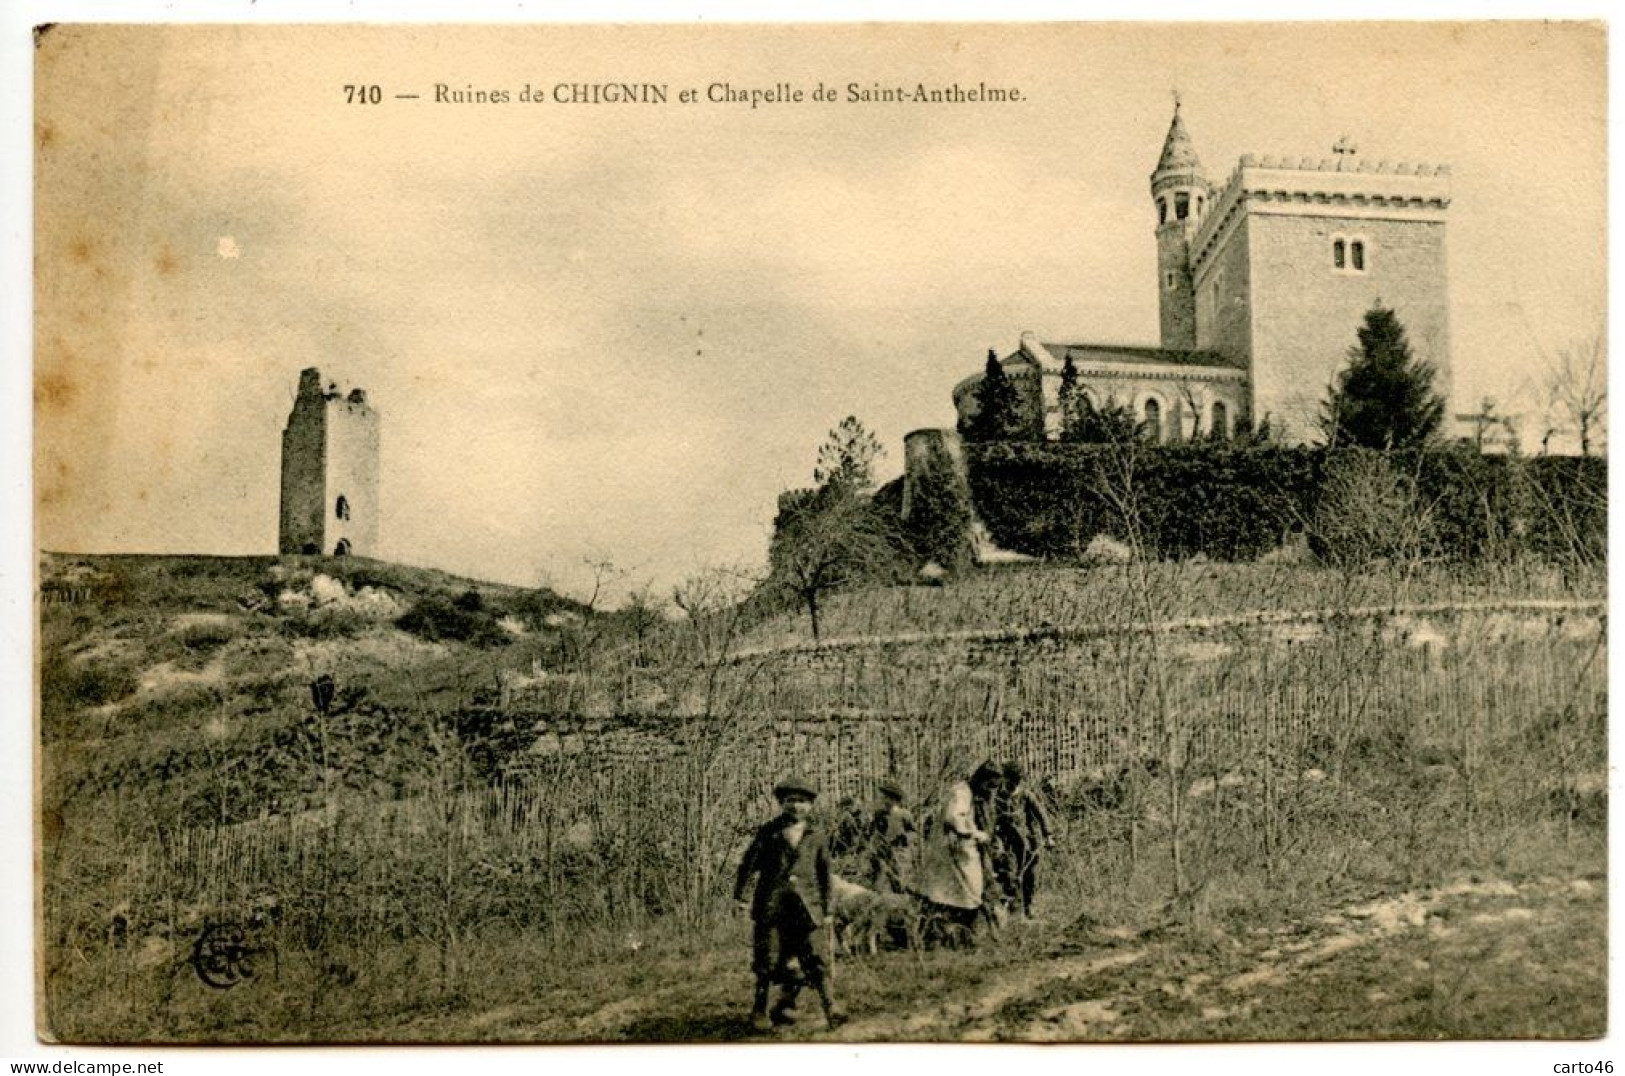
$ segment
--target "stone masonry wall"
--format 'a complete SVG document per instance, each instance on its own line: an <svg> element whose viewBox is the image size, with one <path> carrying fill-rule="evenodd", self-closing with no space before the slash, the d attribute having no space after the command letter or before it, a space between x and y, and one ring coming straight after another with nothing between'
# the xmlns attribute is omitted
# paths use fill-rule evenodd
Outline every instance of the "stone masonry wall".
<svg viewBox="0 0 1625 1076"><path fill-rule="evenodd" d="M298 554L312 550L327 552L323 545L325 539L323 493L323 478L327 453L326 411L318 389L315 394L307 394L302 386L282 437L281 484L278 551L283 554Z"/></svg>
<svg viewBox="0 0 1625 1076"><path fill-rule="evenodd" d="M1345 362L1366 313L1378 300L1395 310L1417 357L1434 363L1437 373L1435 387L1448 401L1450 384L1445 235L1443 223L1328 216L1288 216L1253 212L1248 218L1252 296L1252 368L1255 421L1269 415L1273 429L1289 442L1317 439L1316 416L1336 373ZM1336 235L1365 240L1367 271L1359 273L1334 269L1332 243Z"/></svg>
<svg viewBox="0 0 1625 1076"><path fill-rule="evenodd" d="M1194 229L1194 217L1189 223L1170 222L1159 227L1157 232L1158 266L1157 286L1159 295L1160 347L1190 351L1197 346L1198 333L1193 285L1189 264L1188 241ZM1170 273L1174 282L1168 284Z"/></svg>
<svg viewBox="0 0 1625 1076"><path fill-rule="evenodd" d="M328 447L325 506L329 522L323 553L332 553L340 539L348 539L353 555L377 556L379 505L378 479L379 431L377 415L368 405L349 401L341 397L328 401L327 441ZM339 520L335 511L337 500L342 494L350 508L350 520Z"/></svg>
<svg viewBox="0 0 1625 1076"><path fill-rule="evenodd" d="M1217 254L1203 263L1196 279L1196 320L1197 346L1204 350L1217 351L1233 361L1246 363L1252 352L1252 269L1249 253L1249 221L1242 217Z"/></svg>

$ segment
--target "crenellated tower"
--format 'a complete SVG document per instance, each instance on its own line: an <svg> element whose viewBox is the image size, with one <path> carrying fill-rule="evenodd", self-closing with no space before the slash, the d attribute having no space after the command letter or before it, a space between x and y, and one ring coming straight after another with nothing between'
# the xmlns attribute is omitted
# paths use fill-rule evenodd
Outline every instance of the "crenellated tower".
<svg viewBox="0 0 1625 1076"><path fill-rule="evenodd" d="M1160 302L1161 347L1176 350L1194 350L1197 346L1195 291L1191 268L1190 243L1211 201L1211 189L1182 118L1177 98L1174 113L1157 166L1150 178L1150 188L1157 216L1158 282Z"/></svg>

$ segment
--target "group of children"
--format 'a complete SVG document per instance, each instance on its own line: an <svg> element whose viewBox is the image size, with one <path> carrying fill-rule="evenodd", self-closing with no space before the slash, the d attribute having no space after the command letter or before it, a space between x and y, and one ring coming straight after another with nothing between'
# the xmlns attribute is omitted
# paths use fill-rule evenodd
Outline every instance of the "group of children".
<svg viewBox="0 0 1625 1076"><path fill-rule="evenodd" d="M910 894L922 900L929 920L942 926L946 939L969 938L979 917L1002 921L1007 907L1031 917L1040 851L1052 841L1052 824L1041 800L1025 786L1019 763L980 765L967 780L952 781L919 836L918 864L912 865L917 830L901 787L890 781L879 784L880 806L861 824L837 835L846 847L862 849L870 885L878 891ZM804 985L816 991L829 1027L842 1021L829 984L829 931L822 929L830 914L832 876L830 840L811 817L818 791L806 781L787 777L772 790L781 812L756 830L736 874L734 897L752 918L752 969L756 982L751 1024L759 1031L795 1021L795 1004ZM777 1000L770 998L775 983L781 988Z"/></svg>

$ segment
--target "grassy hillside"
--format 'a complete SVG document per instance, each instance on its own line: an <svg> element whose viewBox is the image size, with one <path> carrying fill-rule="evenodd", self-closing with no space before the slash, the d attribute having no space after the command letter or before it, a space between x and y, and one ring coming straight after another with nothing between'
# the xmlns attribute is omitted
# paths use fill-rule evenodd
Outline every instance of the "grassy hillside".
<svg viewBox="0 0 1625 1076"><path fill-rule="evenodd" d="M1125 631L1060 646L917 639L906 649L863 646L805 654L774 648L805 640L805 618L791 610L763 623L722 602L702 622L591 615L556 596L362 560L48 556L42 566L41 691L45 1023L64 1038L186 1041L739 1037L748 988L745 924L729 915L731 870L775 778L792 769L821 782L823 817L885 775L903 781L914 807L927 812L943 777L986 757L1021 760L1060 820L1036 923L985 941L980 951L849 958L841 967L858 1037L1190 1037L1589 1034L1600 1027L1606 795L1604 631L1595 607L1428 617L1344 615L1353 608L1399 603L1597 597L1602 584L1531 566L1473 573L1380 565L1355 575L1296 565L1123 565L991 572L947 585L842 594L827 611L829 637L1033 628L1305 609L1308 622L1277 633L1214 629L1172 638ZM1318 1007L1247 1001L1276 979L1332 998L1357 988L1376 1008L1328 1024ZM236 949L237 983L217 990L193 972L198 946L224 928ZM1082 993L1053 968L1104 969L1130 950L1136 963L1107 994ZM1478 969L1481 949L1533 924L1524 967ZM1321 939L1326 961L1298 959L1299 934L1329 915L1348 921ZM325 713L312 704L311 682L327 675L337 690ZM1186 983L1148 1005L1167 975Z"/></svg>
<svg viewBox="0 0 1625 1076"><path fill-rule="evenodd" d="M158 819L229 821L298 806L299 797L316 790L323 767L357 786L397 784L410 757L389 758L392 744L410 754L401 714L463 707L496 689L501 672L556 660L567 636L584 622L581 607L552 593L468 580L437 571L357 558L320 558L46 555L41 566L40 725L46 760L44 805L50 818L88 804L94 816L120 796ZM312 680L332 676L337 688L325 757L309 744Z"/></svg>

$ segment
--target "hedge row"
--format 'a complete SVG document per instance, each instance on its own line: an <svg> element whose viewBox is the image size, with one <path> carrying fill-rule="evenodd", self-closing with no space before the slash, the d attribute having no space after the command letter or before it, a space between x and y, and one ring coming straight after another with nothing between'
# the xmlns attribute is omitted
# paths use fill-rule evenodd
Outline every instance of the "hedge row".
<svg viewBox="0 0 1625 1076"><path fill-rule="evenodd" d="M1469 560L1508 553L1531 553L1553 559L1603 560L1606 546L1606 464L1601 458L1485 456L1458 448L1386 454L1357 449L1199 444L1162 446L999 443L966 446L971 491L978 514L999 546L1042 558L1076 556L1097 533L1125 540L1133 533L1157 556L1179 558L1200 554L1223 560L1250 560L1301 533L1318 545L1348 530L1335 524L1358 512L1371 516L1379 534L1388 517L1403 530L1414 522L1424 556Z"/></svg>

